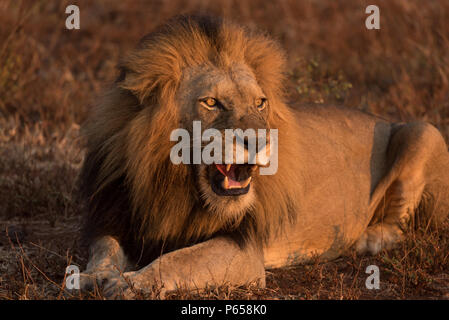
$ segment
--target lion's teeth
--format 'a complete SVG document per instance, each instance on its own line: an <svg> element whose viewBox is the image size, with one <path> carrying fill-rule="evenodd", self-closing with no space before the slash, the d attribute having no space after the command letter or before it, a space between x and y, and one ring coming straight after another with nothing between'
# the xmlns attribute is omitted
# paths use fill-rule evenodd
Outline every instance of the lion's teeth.
<svg viewBox="0 0 449 320"><path fill-rule="evenodd" d="M222 183L223 190L224 189L235 189L246 188L249 184L251 181L252 177L250 177L246 180L243 182L238 182L240 183L234 182L233 181L233 185L230 185L229 180L229 179L226 175Z"/></svg>
<svg viewBox="0 0 449 320"><path fill-rule="evenodd" d="M224 179L223 184L223 188L225 189L229 189L229 184L227 175Z"/></svg>
<svg viewBox="0 0 449 320"><path fill-rule="evenodd" d="M227 173L230 169L231 168L231 164L228 164L227 163L226 168Z"/></svg>
<svg viewBox="0 0 449 320"><path fill-rule="evenodd" d="M245 182L241 183L241 187L244 188L246 188L249 184L251 181L252 177L249 177Z"/></svg>

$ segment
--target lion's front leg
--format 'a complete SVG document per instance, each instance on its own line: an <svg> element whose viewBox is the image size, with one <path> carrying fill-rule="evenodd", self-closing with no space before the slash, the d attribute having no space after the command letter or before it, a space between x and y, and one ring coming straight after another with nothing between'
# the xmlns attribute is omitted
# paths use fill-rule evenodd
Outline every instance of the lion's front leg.
<svg viewBox="0 0 449 320"><path fill-rule="evenodd" d="M92 290L97 285L102 284L118 277L124 272L128 262L123 250L118 241L114 237L106 236L100 238L93 242L89 249L89 261L86 269L80 276L80 286L81 290Z"/></svg>
<svg viewBox="0 0 449 320"><path fill-rule="evenodd" d="M126 298L132 298L133 289L147 291L158 289L164 292L175 290L179 288L190 289L201 289L209 285L218 285L225 284L242 285L257 281L260 286L265 286L265 273L263 261L263 251L253 243L247 244L244 248L240 248L233 240L225 237L219 237L196 245L171 252L160 257L147 266L137 271L128 272L107 284L105 288L105 295L111 297L122 295ZM133 286L132 290L129 285Z"/></svg>

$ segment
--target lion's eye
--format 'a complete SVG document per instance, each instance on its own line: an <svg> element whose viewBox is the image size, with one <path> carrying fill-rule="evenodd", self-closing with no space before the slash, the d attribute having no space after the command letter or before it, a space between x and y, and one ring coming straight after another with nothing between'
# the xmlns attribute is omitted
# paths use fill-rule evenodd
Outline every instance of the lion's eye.
<svg viewBox="0 0 449 320"><path fill-rule="evenodd" d="M213 98L209 97L201 100L201 104L209 110L211 110L215 109L218 105L217 100Z"/></svg>
<svg viewBox="0 0 449 320"><path fill-rule="evenodd" d="M255 104L259 111L263 110L266 107L267 103L267 99L265 98L258 98L255 100Z"/></svg>

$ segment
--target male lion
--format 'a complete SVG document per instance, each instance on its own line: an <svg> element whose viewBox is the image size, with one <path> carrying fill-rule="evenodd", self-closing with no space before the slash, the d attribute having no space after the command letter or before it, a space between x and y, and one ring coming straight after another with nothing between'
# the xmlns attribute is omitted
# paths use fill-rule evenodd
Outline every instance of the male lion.
<svg viewBox="0 0 449 320"><path fill-rule="evenodd" d="M178 288L203 288L209 284L231 283L237 285L258 281L262 287L265 283L265 269L307 262L316 255L325 260L336 258L353 245L359 253L377 253L383 248L392 248L402 237L407 228L423 222L436 224L449 213L449 154L442 136L433 126L421 122L392 124L377 117L354 110L330 106L301 107L293 110L284 103L283 93L285 57L277 43L263 34L245 29L229 22L202 17L181 17L173 20L148 36L120 64L121 75L89 120L86 128L88 149L81 175L81 191L87 206L83 232L90 244L89 264L81 279L83 288L88 288L98 281L105 281L105 293L112 296L121 291L131 297L133 287L144 290L156 287L171 290ZM179 127L191 132L194 120L201 121L202 129L278 129L278 171L273 175L261 175L257 164L173 164L169 153L175 142L170 141L171 132Z"/></svg>

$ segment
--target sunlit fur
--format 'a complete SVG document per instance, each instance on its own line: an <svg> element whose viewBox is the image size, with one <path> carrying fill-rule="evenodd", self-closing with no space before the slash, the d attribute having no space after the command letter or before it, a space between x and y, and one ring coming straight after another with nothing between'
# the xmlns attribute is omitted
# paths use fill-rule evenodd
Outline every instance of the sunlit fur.
<svg viewBox="0 0 449 320"><path fill-rule="evenodd" d="M247 30L231 23L196 17L182 17L172 20L166 25L143 39L137 48L125 57L120 64L121 75L113 87L94 110L85 127L88 142L87 153L81 176L81 192L87 204L87 215L83 225L88 240L108 233L136 247L145 246L145 250L156 250L154 243L163 243L170 248L177 248L220 233L238 234L243 239L253 236L266 241L280 230L286 221L292 220L297 206L297 195L294 187L299 179L295 169L299 165L295 143L298 133L292 113L283 102L284 54L275 41L263 34ZM268 121L270 128L279 128L279 168L276 174L271 176L257 176L251 187L251 205L243 203L244 210L239 214L212 214L215 208L220 206L218 197L207 197L198 190L204 182L199 181L189 165L173 165L169 157L171 146L169 139L172 130L179 127L183 116L176 97L183 96L178 91L185 69L197 66L208 66L226 71L236 64L243 64L250 68L270 102Z"/></svg>

